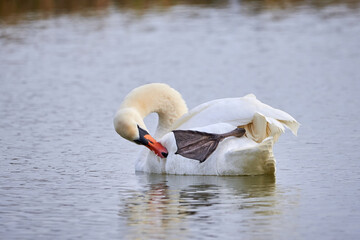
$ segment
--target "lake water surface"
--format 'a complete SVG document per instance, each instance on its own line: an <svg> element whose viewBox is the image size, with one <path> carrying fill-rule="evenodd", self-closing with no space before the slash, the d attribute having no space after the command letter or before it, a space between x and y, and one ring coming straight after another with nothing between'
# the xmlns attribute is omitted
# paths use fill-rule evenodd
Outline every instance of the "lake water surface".
<svg viewBox="0 0 360 240"><path fill-rule="evenodd" d="M82 0L78 1L13 1L0 1L0 239L295 239L358 239L360 235L360 138L359 130L360 110L360 1L195 1L113 1ZM265 103L288 112L302 124L297 138L288 132L281 137L274 149L277 165L276 177L262 176L250 177L182 176L150 175L134 172L134 164L140 147L124 140L115 133L112 123L113 116L124 96L134 87L151 82L165 82L181 92L189 107L217 98L236 97L252 93ZM146 120L153 129L157 118L152 116Z"/></svg>

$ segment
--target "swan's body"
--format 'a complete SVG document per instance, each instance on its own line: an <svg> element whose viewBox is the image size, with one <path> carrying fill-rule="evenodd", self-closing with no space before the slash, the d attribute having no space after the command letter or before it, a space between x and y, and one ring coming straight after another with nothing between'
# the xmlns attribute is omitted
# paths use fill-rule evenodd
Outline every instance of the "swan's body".
<svg viewBox="0 0 360 240"><path fill-rule="evenodd" d="M295 119L286 113L262 103L251 94L241 98L235 98L221 99L202 104L187 112L187 108L185 103L178 92L164 84L148 84L133 90L125 99L114 119L115 129L120 135L129 140L136 142L139 137L137 125L142 129L147 130L142 118L152 112L157 112L159 116L159 124L155 135L161 145L167 149L167 154L156 153L158 157L152 152L144 149L136 164L136 170L155 173L205 175L250 175L275 174L275 161L272 149L274 143L285 129L285 127L290 128L295 135L299 126ZM202 163L196 160L187 158L175 153L178 151L177 140L174 136L173 130L194 130L209 133L215 133L222 134L230 131L238 127L245 128L246 134L241 137L229 137L220 142L215 151ZM151 94L150 100L144 96Z"/></svg>

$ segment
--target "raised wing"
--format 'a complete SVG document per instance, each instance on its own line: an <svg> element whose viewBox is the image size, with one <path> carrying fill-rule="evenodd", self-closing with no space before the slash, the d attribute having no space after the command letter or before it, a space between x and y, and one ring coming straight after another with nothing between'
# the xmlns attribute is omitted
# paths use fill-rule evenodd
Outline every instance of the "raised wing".
<svg viewBox="0 0 360 240"><path fill-rule="evenodd" d="M255 95L251 94L240 98L230 98L214 100L200 105L191 110L176 121L172 127L172 130L185 130L192 129L196 130L197 128L220 123L225 123L236 127L240 126L245 128L247 132L247 137L251 138L255 141L260 142L267 137L273 136L275 140L285 131L285 127L289 128L296 136L296 134L300 124L291 116L285 112L265 104L256 99Z"/></svg>

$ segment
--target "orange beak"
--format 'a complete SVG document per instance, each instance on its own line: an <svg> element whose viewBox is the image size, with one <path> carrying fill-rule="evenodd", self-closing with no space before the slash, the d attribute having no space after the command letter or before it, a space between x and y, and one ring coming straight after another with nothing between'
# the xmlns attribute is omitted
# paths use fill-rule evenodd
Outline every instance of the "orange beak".
<svg viewBox="0 0 360 240"><path fill-rule="evenodd" d="M139 138L134 140L135 143L140 144L145 146L155 153L158 156L162 158L166 158L168 156L168 152L166 148L158 142L145 130L138 126L139 134Z"/></svg>
<svg viewBox="0 0 360 240"><path fill-rule="evenodd" d="M166 148L161 144L154 139L151 135L147 134L143 136L145 137L144 138L148 140L148 144L146 145L145 146L155 153L157 155L162 158L166 158L168 156L168 152Z"/></svg>

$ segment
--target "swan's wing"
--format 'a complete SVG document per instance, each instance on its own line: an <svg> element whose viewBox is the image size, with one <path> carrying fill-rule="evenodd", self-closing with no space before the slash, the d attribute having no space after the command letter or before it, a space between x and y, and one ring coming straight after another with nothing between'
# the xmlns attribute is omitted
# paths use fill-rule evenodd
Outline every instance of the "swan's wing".
<svg viewBox="0 0 360 240"><path fill-rule="evenodd" d="M197 118L197 115L204 111L209 107L213 105L218 100L214 100L214 101L207 102L200 105L192 109L178 119L174 122L171 129L173 130L178 128L186 123L192 122L194 118Z"/></svg>
<svg viewBox="0 0 360 240"><path fill-rule="evenodd" d="M291 130L294 135L297 135L298 128L300 127L300 124L289 114L281 110L272 107L259 101L254 95L252 99L248 94L246 97L256 106L257 110L258 113L264 115L266 118L267 122L275 127L280 128L284 130L286 130L282 128L285 127Z"/></svg>
<svg viewBox="0 0 360 240"><path fill-rule="evenodd" d="M256 118L261 119L262 117L264 121L259 121L266 125L254 127L252 132L257 135L262 135L261 140L259 137L258 141L262 141L266 137L272 136L276 139L287 127L296 135L297 131L299 127L299 123L291 116L282 110L276 109L259 101L252 93L241 98L230 98L214 100L200 105L191 110L176 121L172 128L173 129L183 129L181 130L197 129L204 126L222 123L232 124L234 127L241 126L245 126L254 122Z"/></svg>
<svg viewBox="0 0 360 240"><path fill-rule="evenodd" d="M254 111L250 105L243 101L243 98L228 98L224 99L220 99L211 101L200 105L194 108L185 114L176 121L172 127L172 129L193 129L209 125L220 123L228 123L234 126L244 125L251 121Z"/></svg>

